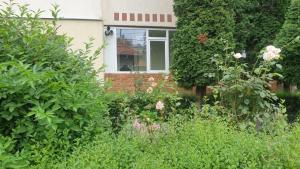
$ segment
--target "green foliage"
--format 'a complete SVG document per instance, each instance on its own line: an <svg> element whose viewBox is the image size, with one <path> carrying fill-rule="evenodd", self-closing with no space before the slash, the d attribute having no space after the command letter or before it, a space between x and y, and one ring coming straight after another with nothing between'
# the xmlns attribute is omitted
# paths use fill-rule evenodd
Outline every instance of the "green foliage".
<svg viewBox="0 0 300 169"><path fill-rule="evenodd" d="M235 47L235 51L241 52L245 51L248 56L246 60L250 63L255 62L255 57L261 50L265 46L270 44L274 41L275 37L284 21L284 16L288 6L289 6L290 0L228 0L224 1L218 0L213 1L203 0L175 0L174 9L176 15L178 19L177 24L177 31L173 39L173 47L174 63L172 67L173 74L180 85L185 87L209 85L214 82L215 78L216 69L215 65L211 64L209 59L215 54L221 54L226 46L223 40L229 41L229 47ZM199 34L205 35L209 39L204 43L199 43L197 38Z"/></svg>
<svg viewBox="0 0 300 169"><path fill-rule="evenodd" d="M284 99L285 101L284 105L285 105L287 110L287 114L289 122L295 122L299 120L300 120L300 93L292 93L284 92L280 92L276 94L280 99Z"/></svg>
<svg viewBox="0 0 300 169"><path fill-rule="evenodd" d="M191 0L181 1L183 0L175 0L174 10L176 15L178 18L177 25L177 29L173 39L173 53L174 59L172 67L172 71L175 79L182 87L190 87L197 86L199 87L208 85L215 81L216 67L210 63L210 58L217 53L222 53L227 44L224 43L225 39L228 42L230 47L234 47L233 31L234 29L234 20L232 10L228 7L229 1L219 0L214 1L206 0L199 1Z"/></svg>
<svg viewBox="0 0 300 169"><path fill-rule="evenodd" d="M0 168L5 169L10 168L8 169L15 168L23 168L28 167L29 162L25 160L27 159L22 158L19 153L14 154L14 147L15 143L11 138L0 135Z"/></svg>
<svg viewBox="0 0 300 169"><path fill-rule="evenodd" d="M47 168L56 169L65 168L69 169L84 168L154 168L174 168L200 168L204 169L209 168L271 168L300 168L299 154L300 146L299 142L300 132L299 127L293 129L292 131L280 136L272 137L265 135L256 135L237 131L229 127L223 122L210 121L199 119L187 123L180 127L176 125L166 125L166 132L158 133L153 136L146 136L138 135L133 131L124 131L117 137L111 137L107 135L100 135L96 141L88 145L78 148L76 152L62 163L50 164Z"/></svg>
<svg viewBox="0 0 300 169"><path fill-rule="evenodd" d="M300 59L300 5L300 1L298 0L292 0L290 6L286 15L286 19L282 27L282 28L277 36L275 43L276 44L283 49L282 54L284 58L282 63L283 65L283 74L285 77L284 82L288 84L296 84L300 85L300 65L299 67Z"/></svg>
<svg viewBox="0 0 300 169"><path fill-rule="evenodd" d="M4 5L4 9L0 11L0 120L0 134L12 139L13 149L9 152L14 153L24 151L24 154L29 154L29 161L37 163L49 154L60 156L60 151L70 151L73 145L78 139L82 138L87 140L95 135L104 131L106 127L109 127L109 123L105 118L107 109L106 104L107 100L101 83L97 80L96 71L94 71L92 62L99 53L97 50L94 54L90 54L91 43L86 43L86 49L75 51L69 49L70 45L70 39L64 35L58 35L55 21L52 23L38 19L41 12L32 12L28 10L26 6L19 6L20 13L16 14L13 9L17 8L17 4L11 3ZM52 14L57 15L58 10L56 6Z"/></svg>

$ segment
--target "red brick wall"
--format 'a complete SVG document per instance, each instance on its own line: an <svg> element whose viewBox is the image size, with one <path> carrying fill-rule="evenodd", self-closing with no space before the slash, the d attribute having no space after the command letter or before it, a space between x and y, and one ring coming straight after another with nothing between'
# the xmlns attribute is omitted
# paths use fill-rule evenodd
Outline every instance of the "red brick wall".
<svg viewBox="0 0 300 169"><path fill-rule="evenodd" d="M148 78L153 77L157 83L158 83L165 79L166 75L165 74L157 73L139 73L141 74L135 73L105 73L104 78L105 76L105 80L111 83L111 85L109 89L109 91L118 92L132 92L134 91L139 87L146 90L147 87L149 87L149 83ZM177 87L177 86L173 80L171 75L168 75L168 79L166 80L166 84L167 86L172 86L172 88L170 87L170 91L174 91L174 88L181 93L192 94L196 94L196 90L195 88L191 89L185 89ZM141 85L136 85L138 84L143 84Z"/></svg>
<svg viewBox="0 0 300 169"><path fill-rule="evenodd" d="M138 87L145 89L149 83L148 80L152 76L155 80L155 82L159 82L163 80L166 76L164 74L156 73L105 73L104 78L105 76L105 80L111 83L111 88L110 86L109 91L120 92L131 92L135 91ZM196 91L195 86L193 89L189 90L176 87L176 89L180 91L181 93L196 94ZM277 81L272 81L269 83L270 89L272 92L276 91L279 89ZM167 83L176 86L172 78L169 74L168 78ZM207 87L207 93L211 93L212 91L210 87Z"/></svg>
<svg viewBox="0 0 300 169"><path fill-rule="evenodd" d="M135 91L140 85L143 89L148 84L148 80L151 76L152 77L155 79L155 82L159 82L165 78L164 74L140 73L141 74L136 73L105 73L105 75L104 76L106 81L111 82L111 86L109 90L112 91L118 91L116 92L124 91L128 91L130 92ZM173 81L171 77L169 77L167 81L169 83L173 83Z"/></svg>

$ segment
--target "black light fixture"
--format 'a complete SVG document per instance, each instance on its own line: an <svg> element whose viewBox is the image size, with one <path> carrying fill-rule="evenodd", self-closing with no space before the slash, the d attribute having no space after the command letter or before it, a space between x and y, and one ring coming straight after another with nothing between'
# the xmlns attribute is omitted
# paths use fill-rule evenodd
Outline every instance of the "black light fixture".
<svg viewBox="0 0 300 169"><path fill-rule="evenodd" d="M113 29L112 31L110 26L107 26L105 31L105 35L108 36L113 35Z"/></svg>

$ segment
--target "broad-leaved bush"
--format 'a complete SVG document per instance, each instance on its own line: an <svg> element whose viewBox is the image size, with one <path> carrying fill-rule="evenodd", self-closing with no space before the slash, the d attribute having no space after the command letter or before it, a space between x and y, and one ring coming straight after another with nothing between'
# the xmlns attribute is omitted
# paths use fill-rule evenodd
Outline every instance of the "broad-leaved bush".
<svg viewBox="0 0 300 169"><path fill-rule="evenodd" d="M20 6L12 1L8 3L4 3L0 12L0 137L10 138L11 142L11 147L5 155L11 153L24 152L28 158L32 163L39 162L49 154L53 156L57 156L64 151L70 151L73 145L78 139L83 138L88 139L98 133L104 131L106 127L109 127L109 121L104 118L107 111L106 106L106 101L102 84L97 80L96 71L93 69L92 62L101 50L97 50L94 54L90 52L91 47L91 43L86 43L86 49L82 50L71 50L70 45L71 39L64 35L60 35L56 32L59 27L56 22L57 14L59 10L56 6L52 12L54 17L53 22L39 19L41 11L32 12L26 6Z"/></svg>

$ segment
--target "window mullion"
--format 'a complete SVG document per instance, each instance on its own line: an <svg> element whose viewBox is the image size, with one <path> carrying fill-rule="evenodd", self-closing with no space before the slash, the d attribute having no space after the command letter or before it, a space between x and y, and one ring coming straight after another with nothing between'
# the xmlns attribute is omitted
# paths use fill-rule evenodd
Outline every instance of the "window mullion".
<svg viewBox="0 0 300 169"><path fill-rule="evenodd" d="M166 33L165 49L165 66L166 70L164 71L169 72L169 63L170 65L169 60L169 52L170 54L169 48L170 50L169 45L169 30L167 30Z"/></svg>
<svg viewBox="0 0 300 169"><path fill-rule="evenodd" d="M146 66L147 64L146 68L147 72L150 72L151 70L150 65L151 67L150 62L151 61L150 57L151 53L150 55L150 44L149 35L149 31L147 28L146 33L146 61L147 59L146 64L147 62Z"/></svg>

